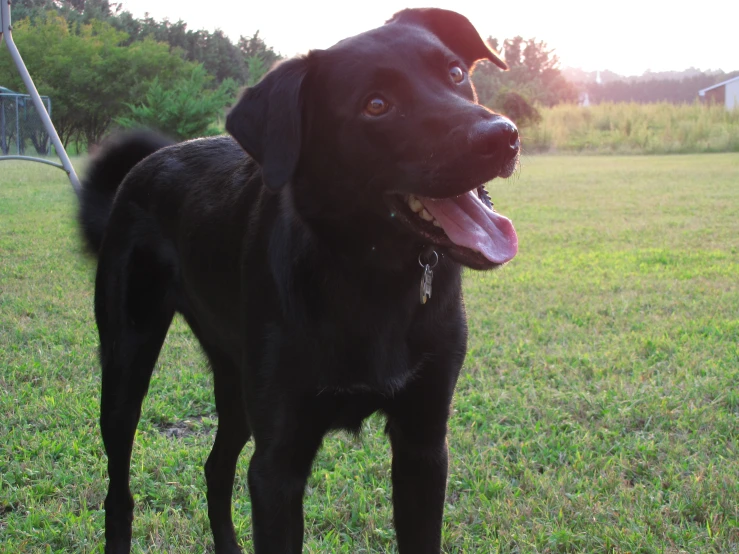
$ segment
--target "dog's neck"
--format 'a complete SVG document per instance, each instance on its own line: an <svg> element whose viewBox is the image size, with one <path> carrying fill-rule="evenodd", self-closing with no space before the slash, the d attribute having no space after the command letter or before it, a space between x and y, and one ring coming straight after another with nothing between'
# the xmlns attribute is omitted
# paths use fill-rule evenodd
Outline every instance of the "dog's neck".
<svg viewBox="0 0 739 554"><path fill-rule="evenodd" d="M421 243L397 227L370 215L338 220L322 218L307 218L297 210L289 187L285 187L273 200L280 203L279 220L273 228L272 242L282 245L281 252L291 260L289 274L277 278L286 281L296 280L296 272L307 274L300 278L305 282L318 275L331 275L353 284L357 291L365 289L365 294L371 296L379 290L385 291L388 298L405 298L408 294L418 304L419 287L426 271L426 265L432 265L436 283L433 293L435 300L447 292L456 297L459 293L457 285L447 286L459 281L461 266L442 252ZM312 290L319 295L320 286ZM276 267L285 266L278 263Z"/></svg>
<svg viewBox="0 0 739 554"><path fill-rule="evenodd" d="M332 261L371 271L384 272L412 271L418 267L417 257L428 247L398 227L370 212L342 213L342 206L320 206L319 210L304 199L296 200L294 190L289 186L280 191L279 198L283 220L282 225L295 235L295 243L302 243L302 248L317 249ZM340 214L333 217L325 217L325 213Z"/></svg>
<svg viewBox="0 0 739 554"><path fill-rule="evenodd" d="M419 267L418 262L419 256L429 254L429 246L418 241L414 238L393 228L388 228L386 223L380 224L371 217L354 219L350 222L336 222L328 220L302 220L300 234L309 237L313 246L324 252L326 256L340 264L347 264L360 269L380 273L416 273Z"/></svg>

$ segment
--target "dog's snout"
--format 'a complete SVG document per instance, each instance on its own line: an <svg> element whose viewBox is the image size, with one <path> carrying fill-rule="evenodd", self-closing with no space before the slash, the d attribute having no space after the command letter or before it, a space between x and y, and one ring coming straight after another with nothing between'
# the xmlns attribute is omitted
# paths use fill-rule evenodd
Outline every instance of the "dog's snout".
<svg viewBox="0 0 739 554"><path fill-rule="evenodd" d="M475 124L470 133L470 142L472 147L478 152L485 155L494 155L504 153L508 153L512 155L517 154L520 148L520 142L518 130L512 121L504 117L496 117L498 118L487 120L483 120Z"/></svg>

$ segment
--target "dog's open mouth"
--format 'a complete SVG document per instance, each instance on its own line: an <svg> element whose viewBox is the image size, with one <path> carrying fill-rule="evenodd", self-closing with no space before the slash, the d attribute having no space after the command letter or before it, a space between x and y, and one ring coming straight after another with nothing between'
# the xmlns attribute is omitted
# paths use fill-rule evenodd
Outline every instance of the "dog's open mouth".
<svg viewBox="0 0 739 554"><path fill-rule="evenodd" d="M467 266L477 269L488 269L508 262L516 255L518 248L518 239L513 225L509 219L494 211L484 186L480 186L457 197L437 199L413 195L393 195L392 202L395 216L405 225L432 245L443 247L454 259Z"/></svg>

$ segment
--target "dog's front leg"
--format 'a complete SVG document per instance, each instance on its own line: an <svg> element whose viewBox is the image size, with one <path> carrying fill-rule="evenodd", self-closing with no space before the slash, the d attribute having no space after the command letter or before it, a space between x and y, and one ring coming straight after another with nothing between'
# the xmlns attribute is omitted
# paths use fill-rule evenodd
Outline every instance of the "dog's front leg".
<svg viewBox="0 0 739 554"><path fill-rule="evenodd" d="M390 438L393 452L392 473L394 517L399 550L400 554L439 554L441 547L441 533L448 467L448 451L446 437L448 416L453 384L427 383L423 379L412 384L410 389L395 398L388 415L387 432Z"/></svg>
<svg viewBox="0 0 739 554"><path fill-rule="evenodd" d="M328 425L319 408L297 399L288 399L263 405L254 417L250 417L255 444L255 451L251 459L248 472L248 481L252 507L253 538L255 554L300 554L302 550L304 529L303 514L303 498L306 481L309 475L312 463Z"/></svg>

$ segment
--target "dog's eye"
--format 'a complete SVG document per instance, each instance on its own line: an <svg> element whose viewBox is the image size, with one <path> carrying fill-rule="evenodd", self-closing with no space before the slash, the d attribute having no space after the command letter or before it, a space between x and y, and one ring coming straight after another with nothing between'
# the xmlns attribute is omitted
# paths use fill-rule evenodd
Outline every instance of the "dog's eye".
<svg viewBox="0 0 739 554"><path fill-rule="evenodd" d="M379 116L384 114L390 109L390 104L385 99L380 96L373 96L367 103L364 110L365 114L372 116Z"/></svg>
<svg viewBox="0 0 739 554"><path fill-rule="evenodd" d="M461 83L465 78L465 72L457 65L451 65L449 69L449 74L453 82L457 84Z"/></svg>

